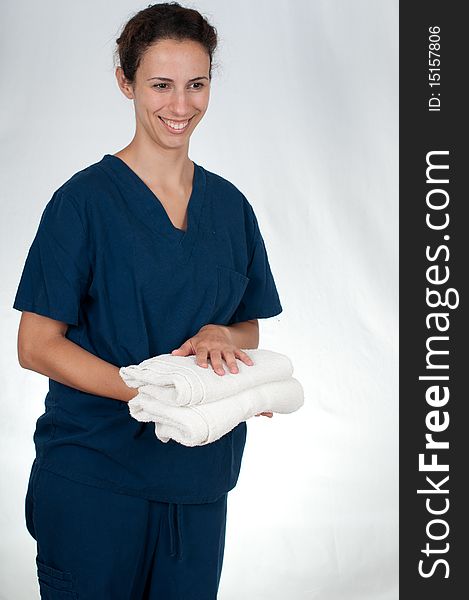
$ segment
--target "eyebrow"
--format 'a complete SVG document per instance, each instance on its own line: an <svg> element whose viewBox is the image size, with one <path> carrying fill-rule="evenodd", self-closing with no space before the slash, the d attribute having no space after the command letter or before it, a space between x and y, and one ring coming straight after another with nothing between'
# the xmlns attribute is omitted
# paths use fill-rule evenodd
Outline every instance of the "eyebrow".
<svg viewBox="0 0 469 600"><path fill-rule="evenodd" d="M157 79L161 81L170 82L175 82L172 79L163 77L153 77L146 80L148 81L156 79ZM196 77L189 80L188 82L193 82L200 79L206 79L208 82L208 78L205 76L199 76L201 77Z"/></svg>

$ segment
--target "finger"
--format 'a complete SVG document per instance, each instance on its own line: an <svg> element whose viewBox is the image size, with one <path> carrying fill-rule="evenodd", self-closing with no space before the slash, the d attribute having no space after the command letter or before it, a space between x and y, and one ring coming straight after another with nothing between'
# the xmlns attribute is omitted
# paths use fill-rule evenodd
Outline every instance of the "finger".
<svg viewBox="0 0 469 600"><path fill-rule="evenodd" d="M208 351L206 348L197 346L196 359L196 363L200 366L206 368L208 368L208 358L207 360Z"/></svg>
<svg viewBox="0 0 469 600"><path fill-rule="evenodd" d="M223 365L221 357L221 352L218 350L213 350L211 351L210 352L210 359L212 366L213 370L218 374L221 375L225 375L225 371Z"/></svg>
<svg viewBox="0 0 469 600"><path fill-rule="evenodd" d="M192 354L196 355L197 353L191 338L189 338L188 342L190 345L190 349L191 347Z"/></svg>
<svg viewBox="0 0 469 600"><path fill-rule="evenodd" d="M191 345L190 340L188 340L178 348L173 350L170 354L174 354L186 356L192 353Z"/></svg>
<svg viewBox="0 0 469 600"><path fill-rule="evenodd" d="M233 351L225 351L224 354L224 358L227 365L231 373L238 373L239 371Z"/></svg>
<svg viewBox="0 0 469 600"><path fill-rule="evenodd" d="M252 366L254 363L247 353L240 349L239 349L235 351L236 357L243 361L246 365Z"/></svg>

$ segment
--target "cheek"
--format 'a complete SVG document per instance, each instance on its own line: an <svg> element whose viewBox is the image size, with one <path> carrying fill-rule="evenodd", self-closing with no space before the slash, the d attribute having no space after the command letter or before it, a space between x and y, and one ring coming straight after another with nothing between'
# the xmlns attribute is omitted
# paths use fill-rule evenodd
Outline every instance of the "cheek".
<svg viewBox="0 0 469 600"><path fill-rule="evenodd" d="M164 98L156 93L152 93L151 91L139 97L137 107L142 110L150 114L152 114L160 110L164 105Z"/></svg>
<svg viewBox="0 0 469 600"><path fill-rule="evenodd" d="M201 112L205 112L207 110L209 102L209 93L205 93L207 94L202 94L195 99L194 102L194 106L196 106Z"/></svg>

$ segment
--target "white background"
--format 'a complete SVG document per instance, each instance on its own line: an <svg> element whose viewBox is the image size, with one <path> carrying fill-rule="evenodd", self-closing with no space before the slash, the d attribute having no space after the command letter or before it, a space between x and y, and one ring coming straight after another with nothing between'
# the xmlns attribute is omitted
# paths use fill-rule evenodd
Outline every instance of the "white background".
<svg viewBox="0 0 469 600"><path fill-rule="evenodd" d="M238 485L229 495L226 547L219 600L393 600L397 598L398 549L398 0L237 0L210 0L184 5L200 10L218 30L220 40L214 68L209 110L191 139L189 156L202 166L231 180L247 197L256 211L284 310L281 315L261 322L261 347L288 354L305 389L305 406L295 414L253 418L248 423L248 438ZM1 26L1 180L2 212L1 361L3 392L0 442L1 498L0 599L31 600L38 597L35 563L36 547L24 524L24 497L34 452L33 435L36 419L42 414L47 378L21 368L17 362L16 337L20 314L11 308L23 265L44 207L54 191L75 172L130 143L134 130L133 104L117 88L113 63L114 42L126 20L148 4L121 0L43 1L3 0Z"/></svg>

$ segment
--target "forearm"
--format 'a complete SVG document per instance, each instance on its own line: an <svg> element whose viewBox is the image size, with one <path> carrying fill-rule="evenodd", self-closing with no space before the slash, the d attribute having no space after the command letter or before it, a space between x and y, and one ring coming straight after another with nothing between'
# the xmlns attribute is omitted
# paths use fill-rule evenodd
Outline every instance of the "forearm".
<svg viewBox="0 0 469 600"><path fill-rule="evenodd" d="M29 351L21 363L24 368L35 371L63 384L84 392L127 402L138 394L138 390L128 387L119 375L119 367L107 362L84 349L60 334L51 338L39 348L35 348ZM209 324L204 327L222 327L228 331L231 337L233 344L242 349L254 349L258 347L259 339L259 331L257 320L238 323L228 326L215 325Z"/></svg>
<svg viewBox="0 0 469 600"><path fill-rule="evenodd" d="M137 394L139 390L128 387L119 375L119 367L105 361L77 345L60 334L53 337L46 342L41 344L41 348L36 348L30 351L27 356L21 363L24 368L38 372L56 381L84 392L127 402Z"/></svg>

